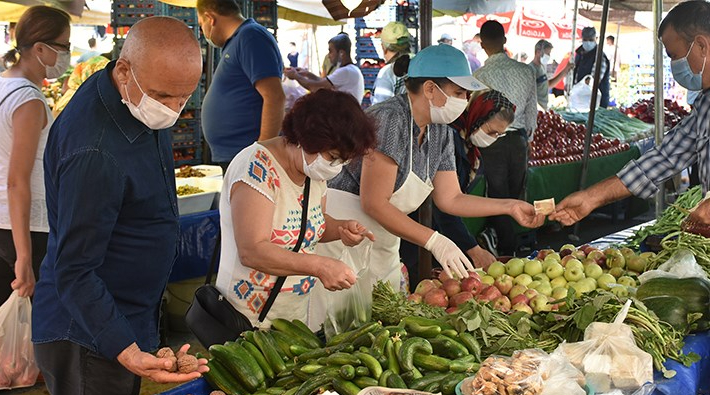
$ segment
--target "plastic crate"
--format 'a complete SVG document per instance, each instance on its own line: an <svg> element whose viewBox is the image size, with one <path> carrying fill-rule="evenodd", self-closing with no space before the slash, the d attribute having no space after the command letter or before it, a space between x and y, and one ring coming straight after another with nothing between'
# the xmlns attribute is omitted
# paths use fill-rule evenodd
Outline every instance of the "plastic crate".
<svg viewBox="0 0 710 395"><path fill-rule="evenodd" d="M196 8L190 7L182 7L160 2L160 14L165 16L169 16L183 21L186 25L191 26L198 26L198 24Z"/></svg>
<svg viewBox="0 0 710 395"><path fill-rule="evenodd" d="M417 29L419 28L419 10L417 5L413 5L405 6L398 5L396 8L396 20L401 22L405 24L408 28Z"/></svg>
<svg viewBox="0 0 710 395"><path fill-rule="evenodd" d="M200 120L194 119L179 119L175 125L169 129L172 135L172 144L173 148L179 148L187 146L192 146L201 144L202 139L201 135Z"/></svg>
<svg viewBox="0 0 710 395"><path fill-rule="evenodd" d="M201 82L199 83L195 91L186 104L185 107L186 110L195 110L201 108L201 104L202 94L204 84Z"/></svg>
<svg viewBox="0 0 710 395"><path fill-rule="evenodd" d="M396 20L396 6L390 5L382 5L374 11L362 18L355 18L355 28L382 28L390 22Z"/></svg>
<svg viewBox="0 0 710 395"><path fill-rule="evenodd" d="M211 386L207 382L204 378L199 378L164 392L155 395L208 395L212 390Z"/></svg>
<svg viewBox="0 0 710 395"><path fill-rule="evenodd" d="M158 15L160 15L160 7L157 0L115 0L112 2L111 17L111 24L115 27L130 26L147 17Z"/></svg>
<svg viewBox="0 0 710 395"><path fill-rule="evenodd" d="M177 167L184 165L197 165L203 163L202 152L202 148L201 144L190 147L182 147L173 149L174 159L174 165Z"/></svg>
<svg viewBox="0 0 710 395"><path fill-rule="evenodd" d="M379 73L381 69L382 68L372 67L368 67L366 68L362 68L360 69L363 76L365 80L370 79L375 79Z"/></svg>

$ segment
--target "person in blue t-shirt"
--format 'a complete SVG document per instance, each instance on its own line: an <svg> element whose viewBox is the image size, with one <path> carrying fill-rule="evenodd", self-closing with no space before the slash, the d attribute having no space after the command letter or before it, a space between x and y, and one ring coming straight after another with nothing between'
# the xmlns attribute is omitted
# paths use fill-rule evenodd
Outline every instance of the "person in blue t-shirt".
<svg viewBox="0 0 710 395"><path fill-rule="evenodd" d="M213 79L202 104L202 126L204 135L212 152L212 160L225 169L236 154L256 141L266 140L275 137L280 130L284 115L285 98L281 81L284 66L276 40L270 32L250 18L246 19L242 16L240 7L235 0L198 0L196 5L199 23L205 38L212 45L222 49L222 56L215 71Z"/></svg>

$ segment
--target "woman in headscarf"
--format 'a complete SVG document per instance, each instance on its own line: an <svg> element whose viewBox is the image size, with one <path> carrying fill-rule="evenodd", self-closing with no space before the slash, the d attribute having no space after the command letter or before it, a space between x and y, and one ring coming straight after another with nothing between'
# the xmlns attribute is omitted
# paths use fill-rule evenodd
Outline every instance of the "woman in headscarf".
<svg viewBox="0 0 710 395"><path fill-rule="evenodd" d="M466 192L470 191L474 184L474 179L480 167L480 153L478 148L484 148L495 142L498 137L503 135L507 127L513 122L515 106L500 92L494 90L474 92L469 101L469 105L461 116L450 125L456 132L454 138L455 157L457 177L462 191ZM479 245L474 235L469 233L461 218L444 213L435 206L433 212L433 218L435 226L442 234L456 243L459 247L473 262L476 267L487 268L495 259L493 254Z"/></svg>

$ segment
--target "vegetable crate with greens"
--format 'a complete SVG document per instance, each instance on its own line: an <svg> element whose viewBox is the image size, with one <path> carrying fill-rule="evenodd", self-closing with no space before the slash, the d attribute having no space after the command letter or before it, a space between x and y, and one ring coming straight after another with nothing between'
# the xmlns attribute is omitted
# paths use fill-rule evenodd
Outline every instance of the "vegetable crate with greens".
<svg viewBox="0 0 710 395"><path fill-rule="evenodd" d="M636 141L652 135L652 126L638 119L630 117L617 110L612 110L601 108L597 108L595 114L594 133L598 133L607 138L612 139L618 139L623 142L627 142ZM582 125L587 125L589 113L560 111L559 113L564 120Z"/></svg>
<svg viewBox="0 0 710 395"><path fill-rule="evenodd" d="M391 327L377 322L368 323L356 329L333 336L324 344L300 321L273 320L271 330L247 331L236 341L210 347L209 372L204 375L212 387L233 395L307 395L326 389L333 389L342 395L356 395L363 388L370 386L417 389L447 395L453 395L457 384L467 377L474 375L480 366L481 350L477 339L472 334L455 330L453 326L445 321L416 317L407 317Z"/></svg>

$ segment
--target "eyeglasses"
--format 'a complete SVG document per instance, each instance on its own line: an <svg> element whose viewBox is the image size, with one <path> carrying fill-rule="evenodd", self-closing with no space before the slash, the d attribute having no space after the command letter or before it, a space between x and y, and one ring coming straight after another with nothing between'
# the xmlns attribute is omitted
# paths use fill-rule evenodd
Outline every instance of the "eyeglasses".
<svg viewBox="0 0 710 395"><path fill-rule="evenodd" d="M486 131L483 127L484 125L488 125L484 123L480 128L483 132L489 135L495 135L496 138L498 138L502 137L506 135L506 132L499 132L490 130L490 127L488 131Z"/></svg>
<svg viewBox="0 0 710 395"><path fill-rule="evenodd" d="M55 42L43 42L47 45L54 46L56 46L63 49L68 52L72 51L71 50L71 43L64 44Z"/></svg>
<svg viewBox="0 0 710 395"><path fill-rule="evenodd" d="M339 158L337 153L334 154L328 151L328 155L332 158L334 159L330 160L330 165L333 166L337 166L342 164L343 166L347 165L351 162L350 158L345 160L341 158Z"/></svg>

